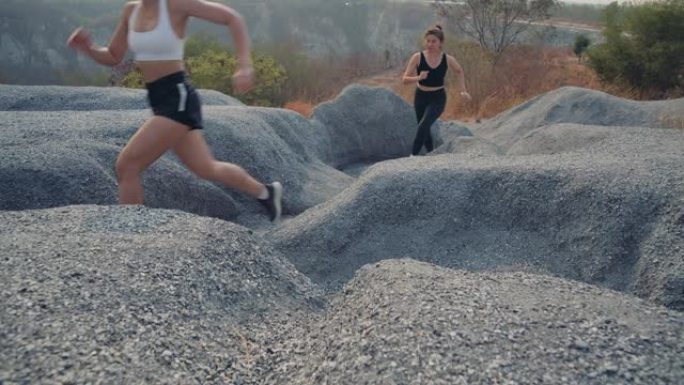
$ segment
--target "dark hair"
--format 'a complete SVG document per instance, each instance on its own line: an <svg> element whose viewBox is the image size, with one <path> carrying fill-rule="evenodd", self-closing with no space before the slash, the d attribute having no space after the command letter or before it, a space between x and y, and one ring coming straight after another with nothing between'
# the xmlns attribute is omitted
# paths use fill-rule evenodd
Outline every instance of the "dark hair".
<svg viewBox="0 0 684 385"><path fill-rule="evenodd" d="M441 25L437 24L436 25L430 28L428 28L423 37L427 37L428 35L432 35L436 37L441 41L439 42L444 42L444 33L442 29Z"/></svg>

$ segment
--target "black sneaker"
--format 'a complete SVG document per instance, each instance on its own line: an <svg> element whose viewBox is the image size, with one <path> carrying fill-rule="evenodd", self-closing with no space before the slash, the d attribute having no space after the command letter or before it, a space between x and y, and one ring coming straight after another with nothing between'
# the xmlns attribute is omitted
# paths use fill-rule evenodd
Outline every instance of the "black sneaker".
<svg viewBox="0 0 684 385"><path fill-rule="evenodd" d="M275 221L279 219L281 215L282 209L282 185L278 182L273 182L273 183L265 185L268 191L268 198L261 200L262 199L257 200L267 209L271 221Z"/></svg>

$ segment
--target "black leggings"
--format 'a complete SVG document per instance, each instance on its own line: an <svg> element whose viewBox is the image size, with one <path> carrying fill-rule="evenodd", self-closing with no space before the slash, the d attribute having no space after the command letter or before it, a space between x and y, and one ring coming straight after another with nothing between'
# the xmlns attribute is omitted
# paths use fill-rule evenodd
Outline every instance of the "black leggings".
<svg viewBox="0 0 684 385"><path fill-rule="evenodd" d="M436 91L423 91L417 88L415 93L414 106L418 122L417 133L413 144L412 155L418 155L424 144L428 152L433 151L433 144L430 130L432 125L444 111L446 103L446 93L444 88Z"/></svg>

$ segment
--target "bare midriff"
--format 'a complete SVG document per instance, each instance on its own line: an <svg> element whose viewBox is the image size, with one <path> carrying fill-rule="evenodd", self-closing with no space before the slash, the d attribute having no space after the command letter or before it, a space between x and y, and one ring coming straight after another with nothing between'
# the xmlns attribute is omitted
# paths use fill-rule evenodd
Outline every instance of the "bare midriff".
<svg viewBox="0 0 684 385"><path fill-rule="evenodd" d="M141 72L144 80L146 83L150 83L163 77L184 70L184 65L182 60L168 60L164 61L138 61L135 63L137 67Z"/></svg>

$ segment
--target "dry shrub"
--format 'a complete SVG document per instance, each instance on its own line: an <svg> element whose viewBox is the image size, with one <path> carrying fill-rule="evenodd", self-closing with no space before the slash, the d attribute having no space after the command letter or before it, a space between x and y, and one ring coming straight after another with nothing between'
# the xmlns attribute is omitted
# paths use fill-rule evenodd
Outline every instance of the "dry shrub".
<svg viewBox="0 0 684 385"><path fill-rule="evenodd" d="M514 46L496 60L474 42L448 41L444 51L454 55L464 69L466 84L472 100L466 102L459 94L454 76L450 75L447 81L448 102L442 119L456 119L464 121L487 119L536 96L564 86L574 86L602 91L614 95L631 99L648 99L649 95L628 88L602 83L591 68L578 61L570 47ZM389 88L409 103L413 102L415 85L402 85L401 80L404 68L382 69L375 60L356 57L326 61L315 60L308 64L306 80L294 85L294 93L286 107L308 116L314 105L334 97L349 83L358 83Z"/></svg>
<svg viewBox="0 0 684 385"><path fill-rule="evenodd" d="M446 119L477 120L488 118L498 114L536 96L564 86L574 86L599 90L626 98L637 98L636 93L621 87L602 84L590 68L578 62L570 47L514 46L496 60L476 44L468 42L455 42L444 48L455 56L464 69L467 88L472 98L469 102L460 97L453 74L449 79L447 107L442 117ZM399 92L404 97L406 91Z"/></svg>
<svg viewBox="0 0 684 385"><path fill-rule="evenodd" d="M345 57L331 54L326 56L310 57L305 54L305 49L297 41L262 47L262 50L275 58L277 62L285 67L287 74L287 79L285 83L285 96L287 101L294 101L315 104L334 98L344 87L369 74L378 72L381 67L381 61L378 54L371 53L350 55Z"/></svg>
<svg viewBox="0 0 684 385"><path fill-rule="evenodd" d="M296 112L300 114L305 117L311 117L312 113L315 106L312 103L300 100L296 100L291 102L288 102L282 107Z"/></svg>

